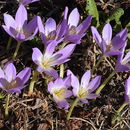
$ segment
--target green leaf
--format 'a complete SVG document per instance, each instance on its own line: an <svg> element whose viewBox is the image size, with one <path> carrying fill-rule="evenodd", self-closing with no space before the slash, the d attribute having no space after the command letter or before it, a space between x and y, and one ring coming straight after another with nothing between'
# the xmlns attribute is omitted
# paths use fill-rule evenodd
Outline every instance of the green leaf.
<svg viewBox="0 0 130 130"><path fill-rule="evenodd" d="M96 4L94 0L86 0L87 4L86 2L86 8L85 9L89 15L91 15L96 19L97 23L97 28L99 25L99 12L98 12Z"/></svg>
<svg viewBox="0 0 130 130"><path fill-rule="evenodd" d="M109 21L115 20L116 22L116 24L121 24L120 19L120 17L124 14L124 10L122 8L119 8L115 9L113 13L107 18L106 23L111 22Z"/></svg>

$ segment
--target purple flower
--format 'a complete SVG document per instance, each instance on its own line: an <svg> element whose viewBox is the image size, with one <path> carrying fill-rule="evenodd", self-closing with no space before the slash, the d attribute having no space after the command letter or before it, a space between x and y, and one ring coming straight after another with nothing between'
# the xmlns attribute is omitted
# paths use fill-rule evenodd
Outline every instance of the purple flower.
<svg viewBox="0 0 130 130"><path fill-rule="evenodd" d="M88 16L79 26L78 23L79 25L80 16L77 8L73 9L69 16L68 15L68 7L66 7L64 13L64 21L67 21L67 15L68 17L68 22L66 27L67 29L65 36L65 41L67 42L71 42L75 43L80 44L81 41L80 41L82 37L86 34L85 31L87 30L91 23L92 16Z"/></svg>
<svg viewBox="0 0 130 130"><path fill-rule="evenodd" d="M42 52L37 48L33 48L32 61L33 59L34 63L38 65L38 66L37 70L42 73L43 72L49 75L54 77L55 78L59 77L58 76L57 71L54 69L53 68L54 66L62 64L70 60L68 57L72 54L75 48L75 44L72 44L68 45L62 49L54 53L55 48L57 43L55 42L50 43L47 47L46 46L45 52L43 55Z"/></svg>
<svg viewBox="0 0 130 130"><path fill-rule="evenodd" d="M0 88L4 90L8 93L13 93L13 92L17 93L21 93L21 89L25 88L26 87L25 83L27 82L30 77L31 73L31 69L27 67L17 74L16 73L16 69L14 65L12 64L14 63L8 63L5 65L3 71L0 67Z"/></svg>
<svg viewBox="0 0 130 130"><path fill-rule="evenodd" d="M28 24L27 21L27 12L24 6L22 5L21 4L17 11L15 17L15 21L14 18L12 16L5 13L4 14L4 19L5 25L2 25L4 29L8 34L19 42L21 43L22 42L33 38L36 34L38 30L37 23L37 17L33 18Z"/></svg>
<svg viewBox="0 0 130 130"><path fill-rule="evenodd" d="M68 71L68 75L71 75L71 84L73 88L73 95L79 98L79 100L83 102L84 103L88 103L88 100L86 99L94 99L99 96L99 95L92 93L100 84L101 78L101 76L97 76L91 81L90 82L91 74L90 70L86 71L82 77L81 79L81 83L79 83L79 81L77 77L69 70Z"/></svg>
<svg viewBox="0 0 130 130"><path fill-rule="evenodd" d="M120 49L123 47L126 40L127 34L127 30L125 29L121 31L112 39L112 28L110 24L108 22L104 27L102 33L102 38L101 36L98 32L96 28L95 27L91 27L92 34L97 44L98 44L102 51L104 56L108 56L117 55L121 54Z"/></svg>
<svg viewBox="0 0 130 130"><path fill-rule="evenodd" d="M18 0L19 4L21 5L21 4L25 6L31 3L36 2L41 0Z"/></svg>
<svg viewBox="0 0 130 130"><path fill-rule="evenodd" d="M127 53L123 59L123 57L125 49L127 42L126 40L124 47L121 48L121 52L122 52L118 57L115 69L115 71L119 72L124 71L129 71L130 69L130 52Z"/></svg>
<svg viewBox="0 0 130 130"><path fill-rule="evenodd" d="M64 38L64 35L66 31L66 25L65 27L66 22L64 21L60 22L62 23L58 25L60 26L56 26L56 23L54 19L52 18L48 18L45 24L45 25L44 27L41 19L38 15L38 26L40 34L42 41L45 45L46 46L50 43L54 41L58 42L57 43L57 44L61 42Z"/></svg>
<svg viewBox="0 0 130 130"><path fill-rule="evenodd" d="M70 87L70 76L67 77L63 79L59 78L57 78L54 82L50 82L48 85L48 90L53 96L53 98L57 104L60 108L68 109L69 108L69 104L66 100L66 98L70 98L68 97L72 96L72 91L68 90L68 87Z"/></svg>
<svg viewBox="0 0 130 130"><path fill-rule="evenodd" d="M130 104L130 75L129 77L126 81L125 86L125 102L128 104Z"/></svg>

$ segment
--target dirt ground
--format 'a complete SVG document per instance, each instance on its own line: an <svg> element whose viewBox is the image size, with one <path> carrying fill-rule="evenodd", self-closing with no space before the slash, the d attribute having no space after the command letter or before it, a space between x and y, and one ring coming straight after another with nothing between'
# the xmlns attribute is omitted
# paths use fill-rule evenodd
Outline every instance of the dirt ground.
<svg viewBox="0 0 130 130"><path fill-rule="evenodd" d="M9 117L4 117L4 106L5 102L4 99L0 99L0 130L130 130L130 111L129 106L126 106L121 113L121 120L114 125L111 124L111 120L114 115L116 110L121 106L124 101L124 83L130 74L130 72L122 72L124 73L119 73L112 77L110 81L103 90L98 98L94 101L90 101L86 104L79 103L75 108L69 121L66 121L67 110L59 109L55 103L51 99L51 97L47 90L47 86L44 80L41 75L38 77L38 81L35 85L34 94L31 96L28 95L28 87L25 88L20 95L14 94L11 95L9 106ZM81 77L86 70L92 68L96 63L101 56L101 52L97 45L93 41L91 33L89 28L86 36L82 40L81 44L77 46L69 62L65 63L65 68L71 69L73 73ZM27 7L29 19L37 15L44 16L45 21L48 17L53 17L58 23L61 19L65 6L68 6L70 10L75 9L73 8L77 7L83 19L87 16L84 12L86 3L85 0L41 0L41 2L32 3ZM127 25L130 20L130 0L104 0L104 3L98 0L96 0L97 7L101 14L101 22L103 23L104 21L102 17L109 16L112 11L116 8L123 8L125 12L121 19L122 24L123 28ZM36 68L31 58L32 52L33 47L45 48L39 39L37 43L35 39L33 40L22 43L17 60L13 63L17 66L18 71L22 70L26 65L32 68ZM17 41L13 40L9 51L5 51L9 37L3 29L4 28L0 27L0 62L1 66L11 59L16 46L16 42ZM93 76L102 75L102 82L111 74L115 65L116 57L110 57L103 60L100 65L96 70ZM3 17L3 13L7 12L9 14L15 16L15 13L19 5L13 0L0 0L0 24L3 25L4 24ZM130 43L128 41L128 48L130 47ZM116 23L112 22L111 24L113 25ZM72 102L73 98L69 101Z"/></svg>

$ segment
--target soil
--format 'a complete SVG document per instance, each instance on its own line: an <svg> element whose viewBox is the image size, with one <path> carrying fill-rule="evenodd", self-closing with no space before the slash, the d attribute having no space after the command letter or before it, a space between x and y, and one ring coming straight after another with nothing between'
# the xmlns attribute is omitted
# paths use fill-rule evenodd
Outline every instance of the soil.
<svg viewBox="0 0 130 130"><path fill-rule="evenodd" d="M80 103L76 106L73 112L69 121L66 121L67 110L59 109L56 104L47 90L47 86L45 81L41 75L38 78L38 82L36 82L33 95L29 96L28 93L28 87L25 88L20 95L16 94L11 94L10 98L9 107L9 116L5 118L4 112L5 98L0 99L0 130L130 130L130 110L128 104L121 113L121 120L112 125L111 121L117 109L123 104L124 100L124 85L126 80L130 74L130 72L124 72L122 73L115 74L105 87L98 98L94 101L90 100L88 104L84 104ZM65 63L65 70L70 69L73 73L81 78L81 77L87 69L92 69L101 56L101 52L97 44L93 43L93 39L89 28L86 36L82 40L81 44L77 46L69 62ZM29 19L32 19L34 16L39 15L45 20L50 17L54 18L58 23L61 19L65 6L68 6L70 11L76 7L77 7L79 11L82 18L83 19L88 15L84 13L86 4L85 0L42 0L39 2L33 3L28 6L27 7ZM119 8L123 8L125 12L121 18L121 22L124 29L130 20L130 0L104 0L104 3L98 0L95 0L97 5L98 9L103 17L109 16L114 9ZM16 66L18 71L22 70L26 66L30 67L34 69L37 68L32 61L31 54L32 56L32 48L36 47L43 48L45 47L41 44L41 40L32 39L33 40L22 43L18 56L14 63ZM9 38L10 37L6 34L1 25L0 30L0 63L2 67L7 61L11 60L14 51L16 47L16 42L13 38L12 40L10 49L6 52L6 48ZM117 57L109 57L103 60L98 68L94 71L93 78L97 75L102 75L102 82L111 74L115 65ZM17 2L13 0L8 0L4 1L0 0L0 24L3 25L4 24L3 17L3 13L7 13L14 16L18 6ZM100 17L101 21L101 24L104 24L104 19ZM111 23L113 27L116 22L113 21ZM128 44L127 48L129 48L130 44L128 40ZM1 89L0 92L4 93ZM73 98L69 101L72 102ZM29 81L27 85L29 87ZM4 92L5 96L7 94Z"/></svg>

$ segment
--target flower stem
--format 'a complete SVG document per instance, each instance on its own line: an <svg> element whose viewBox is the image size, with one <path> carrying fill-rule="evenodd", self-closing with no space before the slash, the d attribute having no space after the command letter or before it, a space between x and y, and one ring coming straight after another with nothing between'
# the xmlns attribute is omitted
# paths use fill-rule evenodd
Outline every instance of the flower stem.
<svg viewBox="0 0 130 130"><path fill-rule="evenodd" d="M99 94L101 91L106 85L109 81L116 73L114 70L109 76L100 86L96 91L96 94Z"/></svg>
<svg viewBox="0 0 130 130"><path fill-rule="evenodd" d="M63 78L64 76L64 64L61 64L60 67L60 77Z"/></svg>
<svg viewBox="0 0 130 130"><path fill-rule="evenodd" d="M92 71L92 75L95 70L99 65L104 57L102 55L98 61L94 67L93 65Z"/></svg>
<svg viewBox="0 0 130 130"><path fill-rule="evenodd" d="M10 94L8 94L6 99L5 110L5 116L8 116L9 114L8 108L9 102Z"/></svg>
<svg viewBox="0 0 130 130"><path fill-rule="evenodd" d="M120 113L124 108L127 104L125 103L123 103L121 107L116 111L116 115L114 116L112 120L112 124L116 124L114 123L118 120L120 120Z"/></svg>
<svg viewBox="0 0 130 130"><path fill-rule="evenodd" d="M79 100L77 97L73 102L71 106L67 115L67 118L65 119L69 120L71 115L74 108L77 104Z"/></svg>
<svg viewBox="0 0 130 130"><path fill-rule="evenodd" d="M10 46L11 46L12 38L13 37L9 37L9 39L7 45L6 50L9 50Z"/></svg>
<svg viewBox="0 0 130 130"><path fill-rule="evenodd" d="M29 86L29 90L28 95L32 95L34 87L35 82L37 81L37 77L39 74L39 73L36 69L33 73L33 76L31 82Z"/></svg>
<svg viewBox="0 0 130 130"><path fill-rule="evenodd" d="M20 44L22 43L18 42L16 48L16 49L13 56L13 60L15 60L16 57L19 49L20 48Z"/></svg>

